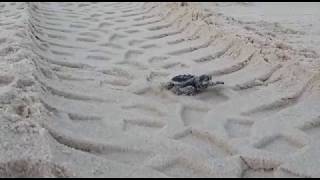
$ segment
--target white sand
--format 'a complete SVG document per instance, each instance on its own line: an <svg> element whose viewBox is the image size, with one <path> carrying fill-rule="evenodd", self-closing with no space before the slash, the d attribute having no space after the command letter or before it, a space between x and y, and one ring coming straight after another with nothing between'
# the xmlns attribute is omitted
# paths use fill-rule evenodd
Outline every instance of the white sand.
<svg viewBox="0 0 320 180"><path fill-rule="evenodd" d="M178 3L8 3L0 3L0 150L0 177L217 177L320 177L320 142L320 109L319 38L319 12L315 10L320 4L304 5L239 3L190 3L183 7ZM212 74L216 80L224 81L226 85L220 85L194 97L176 96L162 89L161 84L179 73ZM299 15L289 12L289 7L302 9Z"/></svg>

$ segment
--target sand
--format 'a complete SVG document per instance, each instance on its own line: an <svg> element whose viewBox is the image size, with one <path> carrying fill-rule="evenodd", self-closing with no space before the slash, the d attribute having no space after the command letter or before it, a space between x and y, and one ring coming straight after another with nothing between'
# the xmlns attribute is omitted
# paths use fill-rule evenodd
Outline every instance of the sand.
<svg viewBox="0 0 320 180"><path fill-rule="evenodd" d="M23 3L5 2L0 5L0 177L289 177L320 177L320 160L317 156L320 152L320 118L319 29L319 12L315 10L320 3L301 6L294 4L232 3L186 3L182 7L180 3L107 2ZM162 88L162 84L172 77L181 73L210 74L214 80L225 81L224 85L215 86L196 96L177 96ZM292 13L288 7L302 9Z"/></svg>

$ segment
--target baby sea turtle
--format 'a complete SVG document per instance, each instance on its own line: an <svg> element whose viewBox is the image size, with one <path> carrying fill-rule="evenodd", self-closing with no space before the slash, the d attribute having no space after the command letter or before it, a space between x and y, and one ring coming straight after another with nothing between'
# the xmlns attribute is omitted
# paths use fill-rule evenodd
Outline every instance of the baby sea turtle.
<svg viewBox="0 0 320 180"><path fill-rule="evenodd" d="M211 86L214 86L219 84L223 84L225 83L220 81L212 82L212 77L207 75L205 75L195 76L190 74L186 74L184 75L179 75L172 78L171 81L166 84L166 89L170 90L176 94L179 95L185 95L192 96L206 89Z"/></svg>

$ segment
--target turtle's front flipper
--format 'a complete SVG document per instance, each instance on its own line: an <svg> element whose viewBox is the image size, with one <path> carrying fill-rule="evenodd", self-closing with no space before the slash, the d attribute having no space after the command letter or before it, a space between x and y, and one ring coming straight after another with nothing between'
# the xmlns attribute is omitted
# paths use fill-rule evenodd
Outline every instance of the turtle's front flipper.
<svg viewBox="0 0 320 180"><path fill-rule="evenodd" d="M224 82L220 81L216 81L215 83L216 85L220 84L224 84Z"/></svg>
<svg viewBox="0 0 320 180"><path fill-rule="evenodd" d="M218 81L214 82L210 82L209 86L213 86L221 84L223 84L225 83L221 81Z"/></svg>

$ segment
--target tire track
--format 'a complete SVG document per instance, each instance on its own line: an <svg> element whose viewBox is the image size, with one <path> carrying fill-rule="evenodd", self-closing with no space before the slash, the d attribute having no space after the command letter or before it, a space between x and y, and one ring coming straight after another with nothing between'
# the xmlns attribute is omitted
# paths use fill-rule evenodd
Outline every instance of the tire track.
<svg viewBox="0 0 320 180"><path fill-rule="evenodd" d="M34 77L41 89L41 102L47 114L43 126L55 141L76 155L78 150L84 154L76 157L83 160L92 156L102 158L101 163L107 160L119 164L119 169L126 162L133 173L139 168L150 168L157 173L175 177L187 176L192 177L206 176L217 177L233 177L260 176L264 174L254 171L276 169L266 174L275 175L278 167L288 161L286 154L279 158L284 149L288 149L288 156L300 150L304 144L313 145L304 136L314 138L315 134L312 129L319 129L317 123L311 125L306 122L280 132L271 130L271 125L261 130L270 115L282 118L271 120L274 124L289 121L294 108L300 111L305 102L308 106L317 105L314 101L307 103L306 98L316 92L312 89L318 81L310 78L313 74L306 71L302 65L287 62L275 61L269 62L265 61L260 49L245 40L224 31L217 26L210 26L205 20L209 15L195 6L182 6L178 3L67 3L50 2L50 3L30 3L29 12L28 28L34 54L37 58L35 62L37 70ZM210 74L215 79L224 81L226 86L212 87L197 97L176 96L160 88L161 81L181 73ZM8 86L15 80L0 75L0 86ZM78 170L87 165L73 164ZM308 122L319 114L315 112ZM10 22L0 26L11 26ZM16 15L8 16L14 19ZM117 175L121 176L120 170Z"/></svg>

